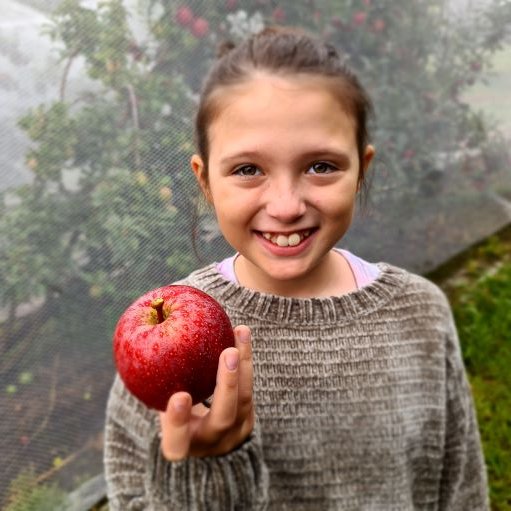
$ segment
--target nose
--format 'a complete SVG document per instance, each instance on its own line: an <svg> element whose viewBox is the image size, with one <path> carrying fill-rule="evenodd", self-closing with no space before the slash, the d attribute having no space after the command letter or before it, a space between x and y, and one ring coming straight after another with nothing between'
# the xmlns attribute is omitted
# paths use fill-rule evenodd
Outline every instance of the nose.
<svg viewBox="0 0 511 511"><path fill-rule="evenodd" d="M304 215L306 208L306 203L302 187L299 183L294 182L291 178L272 180L268 185L266 196L266 211L269 216L280 222L289 224L294 222Z"/></svg>

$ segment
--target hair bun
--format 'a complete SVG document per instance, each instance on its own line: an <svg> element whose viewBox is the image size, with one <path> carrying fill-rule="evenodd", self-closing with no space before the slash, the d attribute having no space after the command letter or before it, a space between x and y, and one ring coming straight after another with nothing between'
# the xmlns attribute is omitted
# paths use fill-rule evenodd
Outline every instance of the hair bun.
<svg viewBox="0 0 511 511"><path fill-rule="evenodd" d="M232 50L236 47L236 45L233 41L229 40L226 40L222 42L217 46L216 55L217 58L221 58Z"/></svg>

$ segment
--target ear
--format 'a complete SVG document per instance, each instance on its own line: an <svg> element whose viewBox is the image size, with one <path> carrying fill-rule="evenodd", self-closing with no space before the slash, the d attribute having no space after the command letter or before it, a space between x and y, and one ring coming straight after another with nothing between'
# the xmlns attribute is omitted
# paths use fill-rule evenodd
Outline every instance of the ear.
<svg viewBox="0 0 511 511"><path fill-rule="evenodd" d="M361 164L360 175L357 192L360 188L365 178L366 173L375 155L375 150L374 145L368 144L365 149L363 157Z"/></svg>
<svg viewBox="0 0 511 511"><path fill-rule="evenodd" d="M200 187L207 201L211 203L211 196L208 182L206 172L206 168L202 158L198 154L194 154L191 158L190 163L192 169L194 173Z"/></svg>

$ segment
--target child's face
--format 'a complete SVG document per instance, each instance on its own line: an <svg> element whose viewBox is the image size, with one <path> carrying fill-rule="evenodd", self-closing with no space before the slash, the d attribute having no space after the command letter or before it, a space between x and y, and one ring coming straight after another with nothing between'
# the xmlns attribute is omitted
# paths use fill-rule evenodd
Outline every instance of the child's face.
<svg viewBox="0 0 511 511"><path fill-rule="evenodd" d="M240 254L236 268L238 278L243 285L263 291L288 295L296 285L306 294L329 275L333 262L330 250L346 232L352 219L359 180L359 163L355 135L355 121L345 113L338 101L320 81L303 78L298 79L278 78L263 75L223 92L218 115L209 127L210 152L207 179L200 156L192 157L192 166L202 187L215 209L220 228L225 238ZM374 151L369 146L362 166L368 165Z"/></svg>

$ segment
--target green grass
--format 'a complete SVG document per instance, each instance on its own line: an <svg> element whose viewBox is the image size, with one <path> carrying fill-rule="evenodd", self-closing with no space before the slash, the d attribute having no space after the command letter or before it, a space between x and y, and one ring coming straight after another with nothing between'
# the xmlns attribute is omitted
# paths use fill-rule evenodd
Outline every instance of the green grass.
<svg viewBox="0 0 511 511"><path fill-rule="evenodd" d="M456 321L465 362L474 397L489 478L492 511L511 511L511 229L507 228L504 238L492 237L472 252L449 278L441 277L438 282L449 295Z"/></svg>
<svg viewBox="0 0 511 511"><path fill-rule="evenodd" d="M42 485L37 484L37 480L36 476L30 469L21 473L16 479L11 482L9 493L4 511L55 511L65 509L66 494L55 485L46 484Z"/></svg>

